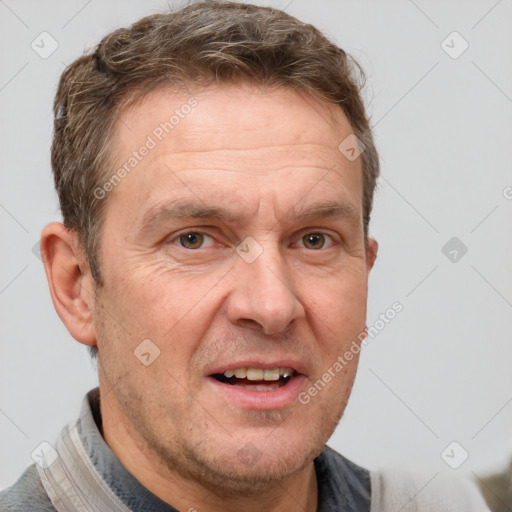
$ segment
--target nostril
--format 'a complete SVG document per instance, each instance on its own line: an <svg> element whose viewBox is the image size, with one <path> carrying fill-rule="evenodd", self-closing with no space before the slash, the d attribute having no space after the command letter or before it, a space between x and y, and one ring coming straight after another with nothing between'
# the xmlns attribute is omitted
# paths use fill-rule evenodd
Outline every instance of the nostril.
<svg viewBox="0 0 512 512"><path fill-rule="evenodd" d="M258 322L253 319L245 318L238 320L242 327L247 327L253 329L264 330L264 327Z"/></svg>

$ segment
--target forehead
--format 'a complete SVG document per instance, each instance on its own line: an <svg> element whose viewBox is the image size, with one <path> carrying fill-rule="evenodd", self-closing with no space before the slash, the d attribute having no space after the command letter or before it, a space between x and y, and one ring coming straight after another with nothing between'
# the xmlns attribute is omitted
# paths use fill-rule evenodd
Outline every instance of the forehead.
<svg viewBox="0 0 512 512"><path fill-rule="evenodd" d="M222 187L240 187L238 191L246 195L258 191L262 194L272 185L274 196L285 175L287 180L294 179L289 173L294 173L300 181L280 191L283 197L292 192L302 193L301 186L313 185L322 172L327 176L319 190L334 189L350 194L359 210L362 194L362 175L360 159L350 161L339 151L338 146L353 131L346 117L338 106L317 101L310 95L285 89L266 89L252 85L216 85L199 90L187 92L164 89L155 90L143 100L122 112L115 127L112 150L115 169L120 169L124 164L126 177L114 189L108 202L115 202L123 197L124 208L148 209L168 198L179 197L189 183L198 194L222 196Z"/></svg>
<svg viewBox="0 0 512 512"><path fill-rule="evenodd" d="M337 148L343 138L352 133L349 122L340 107L316 100L309 94L284 88L267 88L253 84L219 85L198 89L191 89L187 92L166 88L159 88L145 96L144 100L123 111L116 126L114 141L120 143L127 140L131 143L134 136L152 135L162 147L202 151L217 148L258 148L263 141L266 147L271 140L274 146L285 143L316 143L326 147ZM280 130L285 126L289 129L285 133Z"/></svg>

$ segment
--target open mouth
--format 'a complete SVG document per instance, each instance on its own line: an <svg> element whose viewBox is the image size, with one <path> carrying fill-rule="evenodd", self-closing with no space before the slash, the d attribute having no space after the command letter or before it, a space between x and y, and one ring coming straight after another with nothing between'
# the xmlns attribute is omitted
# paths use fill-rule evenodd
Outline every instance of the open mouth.
<svg viewBox="0 0 512 512"><path fill-rule="evenodd" d="M269 370L241 368L243 369L231 370L221 373L217 373L210 376L219 382L233 386L248 389L255 391L271 391L285 386L297 375L296 371L290 368L277 368Z"/></svg>
<svg viewBox="0 0 512 512"><path fill-rule="evenodd" d="M279 362L265 367L249 367L226 368L226 366L214 368L207 374L207 379L212 387L210 389L230 407L236 407L240 409L255 410L277 410L294 406L300 393L304 388L307 382L306 371L297 364L297 370L290 366L286 367L279 367Z"/></svg>

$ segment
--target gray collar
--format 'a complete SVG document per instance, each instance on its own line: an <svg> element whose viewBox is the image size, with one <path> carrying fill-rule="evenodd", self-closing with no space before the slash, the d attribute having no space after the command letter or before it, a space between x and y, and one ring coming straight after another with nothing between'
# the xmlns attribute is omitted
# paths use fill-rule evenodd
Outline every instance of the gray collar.
<svg viewBox="0 0 512 512"><path fill-rule="evenodd" d="M38 467L42 482L56 509L61 510L76 510L87 512L97 510L117 512L179 512L161 500L142 485L121 463L105 442L100 432L101 426L101 417L99 401L99 388L94 388L83 399L79 420L64 428L57 443L58 460L49 461L48 467ZM370 476L368 471L356 465L326 445L314 462L318 484L319 503L318 512L366 512L370 510Z"/></svg>

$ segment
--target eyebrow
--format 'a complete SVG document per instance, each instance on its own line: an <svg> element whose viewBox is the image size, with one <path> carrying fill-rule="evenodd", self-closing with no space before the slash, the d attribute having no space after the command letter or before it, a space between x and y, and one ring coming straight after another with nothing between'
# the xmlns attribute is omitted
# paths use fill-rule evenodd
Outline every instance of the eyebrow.
<svg viewBox="0 0 512 512"><path fill-rule="evenodd" d="M182 199L171 202L161 203L152 207L145 213L141 222L140 233L166 222L177 219L211 219L233 224L248 221L249 213L233 211L221 206L210 206L201 202ZM359 222L360 212L356 207L349 203L334 200L317 202L298 212L289 211L278 221L282 221L286 217L291 217L296 221L307 221L332 218L346 219L353 222Z"/></svg>

